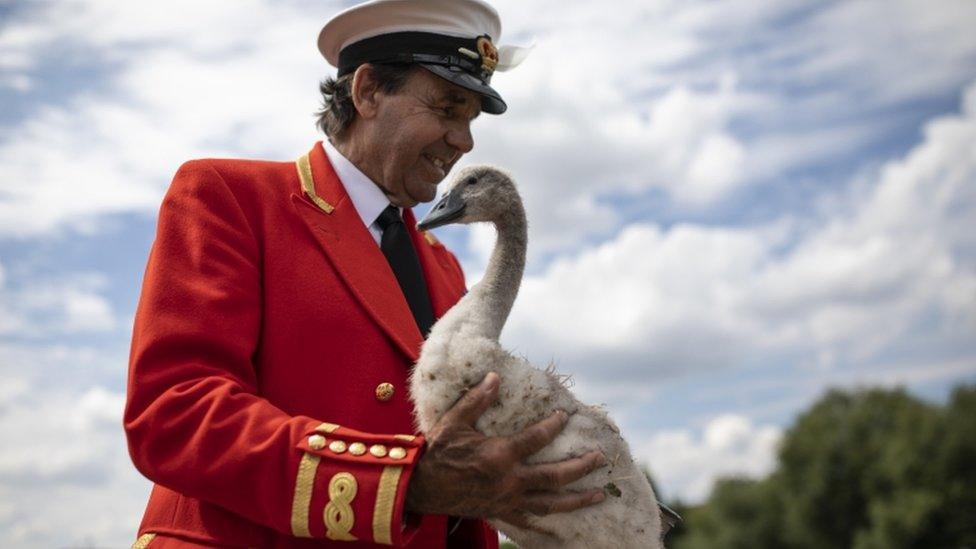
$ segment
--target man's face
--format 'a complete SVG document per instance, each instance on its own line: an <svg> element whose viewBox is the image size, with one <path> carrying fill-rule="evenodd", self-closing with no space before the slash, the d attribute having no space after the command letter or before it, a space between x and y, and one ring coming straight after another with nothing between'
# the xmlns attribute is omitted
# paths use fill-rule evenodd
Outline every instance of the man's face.
<svg viewBox="0 0 976 549"><path fill-rule="evenodd" d="M422 68L417 68L410 75L403 87L394 94L378 94L376 115L371 124L369 161L378 177L377 181L394 205L410 208L420 202L429 202L435 198L437 185L446 175L461 156L473 148L473 140L470 130L471 121L480 113L481 100L478 94L449 82Z"/></svg>

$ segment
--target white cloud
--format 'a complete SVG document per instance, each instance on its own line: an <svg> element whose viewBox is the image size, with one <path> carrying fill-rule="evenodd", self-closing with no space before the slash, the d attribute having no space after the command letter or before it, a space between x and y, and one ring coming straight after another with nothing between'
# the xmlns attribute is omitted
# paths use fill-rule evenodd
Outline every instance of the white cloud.
<svg viewBox="0 0 976 549"><path fill-rule="evenodd" d="M6 276L4 268L0 263L0 335L12 333L23 330L25 324L20 315L16 314L11 306L9 292L5 287L6 281Z"/></svg>
<svg viewBox="0 0 976 549"><path fill-rule="evenodd" d="M621 212L602 201L607 194L665 190L677 208L712 208L744 188L796 167L831 161L869 145L887 130L883 120L865 120L862 113L902 102L917 101L954 88L971 67L976 41L968 30L974 8L969 2L942 2L937 10L924 3L876 1L821 7L806 1L742 3L620 2L610 11L602 3L498 2L508 39L523 43L538 37L538 46L522 68L494 79L512 107L506 116L479 120L474 161L503 162L526 184L535 254L571 250L581 238L605 238L620 229ZM182 160L203 155L248 155L286 159L297 155L315 138L310 116L318 101L314 82L328 70L311 44L319 26L338 6L249 2L182 2L161 8L101 1L42 4L0 31L5 78L23 89L53 52L68 66L80 60L110 62L111 69L98 92L87 92L62 105L38 109L22 127L9 128L0 146L0 160L5 166L0 234L25 236L49 233L63 227L97 229L99 215L128 211L153 212L171 174ZM748 131L733 130L733 121L747 121Z"/></svg>
<svg viewBox="0 0 976 549"><path fill-rule="evenodd" d="M741 476L760 478L772 471L776 462L776 452L783 433L780 428L769 425L755 425L746 417L732 413L715 416L701 430L681 429L658 432L647 442L633 449L639 460L648 462L657 482L661 484L666 498L678 498L687 503L698 504L706 499L715 480L720 477Z"/></svg>
<svg viewBox="0 0 976 549"><path fill-rule="evenodd" d="M20 337L39 338L67 334L108 332L115 329L118 324L113 308L104 295L107 290L107 281L105 277L96 273L66 273L55 277L47 277L31 281L18 288L5 288L0 278L0 310L4 318L0 322L0 335L12 335Z"/></svg>
<svg viewBox="0 0 976 549"><path fill-rule="evenodd" d="M84 346L65 344L56 332L48 335L48 345L28 339L32 332L12 334L22 342L0 338L0 437L4 442L0 457L0 546L34 548L90 546L107 547L127 547L133 542L151 484L139 475L129 460L122 424L123 393L127 348L115 349L86 340Z"/></svg>
<svg viewBox="0 0 976 549"><path fill-rule="evenodd" d="M520 70L495 77L495 84L511 104L507 116L480 120L475 151L469 157L469 162L504 162L522 183L530 216L534 258L575 249L580 241L607 238L621 228L621 212L602 201L607 195L639 196L651 189L663 190L670 201L656 199L655 210L695 211L719 208L738 192L760 185L790 186L783 176L796 170L856 163L855 157L870 158L871 148L887 138L912 105L938 94L954 93L972 71L976 40L968 29L976 14L971 2L951 2L934 9L926 3L873 1L825 6L799 1L721 2L617 2L610 11L601 3L575 4L571 10L554 2L499 2L508 37L538 37L538 45ZM925 80L910 75L927 73Z"/></svg>
<svg viewBox="0 0 976 549"><path fill-rule="evenodd" d="M0 395L0 436L4 441L4 450L0 455L0 529L0 545L11 547L60 547L78 544L125 547L133 541L150 484L136 472L129 461L121 426L123 395L98 386L68 390L41 390L22 380L13 379L9 386L19 387L16 391L5 389Z"/></svg>
<svg viewBox="0 0 976 549"><path fill-rule="evenodd" d="M511 107L504 117L478 120L475 150L465 158L464 163L500 163L518 178L532 224L533 254L573 249L582 237L609 234L621 224L618 212L600 199L610 194L636 195L651 189L661 189L680 205L695 208L709 206L733 193L744 182L746 149L728 129L730 118L740 106L733 75L718 78L713 91L699 91L677 85L655 99L634 98L621 88L607 87L594 76L571 84L562 81L569 74L576 74L581 36L567 31L540 44L516 74L499 76L513 81L499 86Z"/></svg>
<svg viewBox="0 0 976 549"><path fill-rule="evenodd" d="M20 23L0 36L0 42L15 43L23 57L37 61L51 48L71 46L113 66L102 92L88 92L69 98L65 105L43 105L20 125L0 129L0 162L4 167L0 205L0 235L25 237L50 233L66 226L82 231L98 227L98 215L135 211L149 213L156 210L166 185L180 163L193 157L238 155L296 157L316 139L312 114L317 106L317 80L329 71L309 41L294 40L296 33L313 37L321 21L291 6L250 2L167 4L155 17L139 4L122 6L111 2L86 2L71 4L45 4L32 22Z"/></svg>
<svg viewBox="0 0 976 549"><path fill-rule="evenodd" d="M555 260L538 275L526 277L505 335L509 345L546 360L553 352L564 367L598 383L650 382L663 376L742 367L762 362L837 368L880 360L900 345L935 361L951 349L970 348L976 323L976 253L972 217L976 207L976 158L972 154L976 141L976 83L967 90L961 114L936 119L926 126L925 139L902 159L888 163L863 201L814 223L789 220L766 226L736 229L683 224L665 230L646 223L631 224L610 241Z"/></svg>
<svg viewBox="0 0 976 549"><path fill-rule="evenodd" d="M111 393L100 387L94 387L80 394L56 391L46 395L50 400L37 409L29 406L30 396L36 393L36 388L30 387L6 401L2 431L5 439L14 450L0 455L0 476L8 482L27 482L31 479L51 480L68 478L67 482L87 482L101 456L109 453L121 436L121 417L124 395ZM83 444L58 444L61 436L71 437L69 442L84 440ZM29 415L39 413L34 419L27 421ZM109 470L102 470L101 474L108 476Z"/></svg>

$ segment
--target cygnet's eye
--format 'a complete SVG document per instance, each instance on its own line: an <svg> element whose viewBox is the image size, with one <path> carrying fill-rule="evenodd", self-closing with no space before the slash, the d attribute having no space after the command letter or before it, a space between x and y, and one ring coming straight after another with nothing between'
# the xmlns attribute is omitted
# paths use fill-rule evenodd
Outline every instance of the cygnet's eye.
<svg viewBox="0 0 976 549"><path fill-rule="evenodd" d="M465 180L466 184L471 185L476 184L478 181L477 177L472 176L468 178Z"/></svg>

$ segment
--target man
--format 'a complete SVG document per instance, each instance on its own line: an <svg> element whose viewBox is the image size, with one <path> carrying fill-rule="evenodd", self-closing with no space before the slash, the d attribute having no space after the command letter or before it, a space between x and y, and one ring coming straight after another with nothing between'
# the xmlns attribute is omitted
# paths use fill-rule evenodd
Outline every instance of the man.
<svg viewBox="0 0 976 549"><path fill-rule="evenodd" d="M600 492L574 493L559 489L603 464L603 456L593 453L560 463L528 466L522 460L552 441L568 418L560 412L509 438L485 438L472 425L497 396L498 376L491 373L449 410L427 439L415 433L406 382L427 330L465 291L462 272L454 256L430 235L417 232L411 206L434 199L436 187L462 155L473 148L470 122L482 111L500 115L506 104L488 82L493 71L506 63L490 41L501 33L496 12L479 0L380 0L352 8L331 19L320 36L319 48L340 73L322 86L326 101L320 124L331 137L294 162L199 160L181 166L163 202L134 326L125 425L133 463L155 483L139 533L138 547L313 547L324 546L497 547L497 535L481 518L499 518L531 528L531 516L577 509L603 500Z"/></svg>

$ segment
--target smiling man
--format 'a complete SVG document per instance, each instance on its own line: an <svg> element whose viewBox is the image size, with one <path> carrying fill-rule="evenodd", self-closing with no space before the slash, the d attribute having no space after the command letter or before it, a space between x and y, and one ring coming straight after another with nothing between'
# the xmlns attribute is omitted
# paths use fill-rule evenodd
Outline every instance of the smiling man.
<svg viewBox="0 0 976 549"><path fill-rule="evenodd" d="M409 64L386 66L364 64L339 83L325 83L326 91L338 85L348 85L349 101L357 116L349 121L348 126L332 132L331 139L342 158L361 169L362 173L382 191L388 201L399 207L411 207L420 202L429 202L435 197L438 183L442 181L457 160L472 149L471 122L481 113L481 99L476 92L462 88L426 70ZM331 112L342 107L334 104L336 95L334 91L328 94L320 125L329 129Z"/></svg>
<svg viewBox="0 0 976 549"><path fill-rule="evenodd" d="M393 545L415 547L497 547L497 535L483 519L496 517L531 528L533 515L574 510L603 500L602 492L573 493L561 488L603 464L601 454L589 454L559 463L528 466L523 460L552 441L568 420L559 412L508 438L486 438L472 426L497 396L498 376L490 374L447 411L427 439L415 433L407 380L430 326L465 293L464 278L456 258L431 235L417 232L411 206L434 199L437 186L460 158L474 147L470 124L480 113L501 114L507 106L489 82L493 72L515 65L519 50L495 49L501 26L493 8L477 0L379 0L350 8L328 21L319 37L319 49L339 73L322 84L324 104L318 123L329 137L293 162L206 159L188 162L179 169L162 205L134 325L125 424L130 452L136 467L155 483L139 532L137 547L309 547Z"/></svg>

